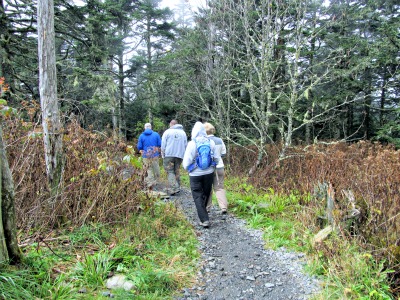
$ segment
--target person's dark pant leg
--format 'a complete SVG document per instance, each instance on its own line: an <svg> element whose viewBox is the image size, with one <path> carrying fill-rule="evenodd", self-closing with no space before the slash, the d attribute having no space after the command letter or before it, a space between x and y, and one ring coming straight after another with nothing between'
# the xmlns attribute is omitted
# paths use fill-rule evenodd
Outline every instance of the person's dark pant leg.
<svg viewBox="0 0 400 300"><path fill-rule="evenodd" d="M212 191L212 189L214 178L214 173L209 174L205 175L204 174L203 181L203 189L205 198L204 199L204 204L206 207L208 199Z"/></svg>
<svg viewBox="0 0 400 300"><path fill-rule="evenodd" d="M206 209L207 200L211 192L213 179L213 174L214 173L200 176L190 176L190 183L192 194L200 221L203 222L210 220Z"/></svg>

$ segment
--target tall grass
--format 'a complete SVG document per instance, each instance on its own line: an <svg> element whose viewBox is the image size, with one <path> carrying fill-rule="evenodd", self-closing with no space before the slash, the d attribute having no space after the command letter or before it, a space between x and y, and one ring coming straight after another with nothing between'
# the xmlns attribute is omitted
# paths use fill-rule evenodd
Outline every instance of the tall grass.
<svg viewBox="0 0 400 300"><path fill-rule="evenodd" d="M335 207L333 214L334 219L337 224L341 224L341 238L346 239L353 239L361 248L365 248L374 256L375 260L384 265L384 269L395 271L390 274L392 282L392 292L400 294L400 220L399 216L400 206L400 151L390 146L362 141L354 144L336 143L294 147L287 151L287 157L283 159L279 158L280 148L276 145L269 145L266 150L267 156L252 177L248 179L246 173L254 163L255 158L250 151L246 151L241 148L230 149L230 173L246 179L247 184L251 184L261 190L266 191L272 189L281 195L290 197L293 191L298 191L293 194L299 197L299 204L305 208L296 214L307 230L316 234L321 228L326 211L326 196L319 196L313 193L321 183L331 184L333 188L333 196ZM354 205L360 214L357 218L348 220L347 225L343 223ZM354 204L350 201L348 195L349 190L354 196Z"/></svg>
<svg viewBox="0 0 400 300"><path fill-rule="evenodd" d="M169 299L182 288L191 284L194 280L197 268L198 250L198 242L191 226L186 219L173 204L169 203L154 202L152 206L142 213L131 216L126 226L105 225L97 224L87 225L72 231L60 231L58 235L64 239L50 239L45 243L34 243L24 248L24 264L18 267L2 266L0 280L0 299L104 299L103 293L107 290L105 284L107 279L116 274L123 274L135 287L128 291L121 289L110 291L116 299Z"/></svg>
<svg viewBox="0 0 400 300"><path fill-rule="evenodd" d="M313 255L314 265L320 265L319 270L320 274L324 275L325 283L322 293L315 298L318 299L395 299L391 293L390 282L390 274L393 270L389 270L384 266L384 262L377 262L371 254L362 250L359 246L354 243L342 240L339 236L335 235L323 244L319 245L317 249L318 255Z"/></svg>
<svg viewBox="0 0 400 300"><path fill-rule="evenodd" d="M237 178L228 177L226 184L230 210L247 221L248 226L262 230L266 247L275 249L281 247L298 251L302 251L308 254L308 263L304 269L313 275L320 276L324 283L321 294L315 295L315 299L392 299L389 276L392 271L387 269L383 262L378 261L367 251L354 241L343 237L335 232L327 240L315 246L312 242L314 234L315 225L310 226L304 220L310 221L310 216L316 216L310 213L310 208L304 204L312 200L310 196L302 196L298 193L292 193L288 195L278 194L271 188L266 190L258 189L247 182L242 182Z"/></svg>

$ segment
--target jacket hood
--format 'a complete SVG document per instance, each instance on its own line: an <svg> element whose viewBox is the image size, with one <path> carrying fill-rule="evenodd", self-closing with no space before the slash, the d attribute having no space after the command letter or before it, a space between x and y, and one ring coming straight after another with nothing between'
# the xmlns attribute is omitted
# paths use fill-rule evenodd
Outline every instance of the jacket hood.
<svg viewBox="0 0 400 300"><path fill-rule="evenodd" d="M151 135L153 132L153 130L151 129L145 129L144 132L145 135Z"/></svg>
<svg viewBox="0 0 400 300"><path fill-rule="evenodd" d="M198 137L205 137L207 136L205 128L203 123L199 122L196 122L192 130L191 135L191 139L193 140Z"/></svg>
<svg viewBox="0 0 400 300"><path fill-rule="evenodd" d="M171 127L173 129L182 129L183 131L183 126L180 124L176 124Z"/></svg>

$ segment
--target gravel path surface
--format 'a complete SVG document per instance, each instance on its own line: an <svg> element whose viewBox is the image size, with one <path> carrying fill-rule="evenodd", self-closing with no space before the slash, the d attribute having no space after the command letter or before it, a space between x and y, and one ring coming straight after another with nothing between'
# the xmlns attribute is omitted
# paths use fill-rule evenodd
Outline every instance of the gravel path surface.
<svg viewBox="0 0 400 300"><path fill-rule="evenodd" d="M184 289L177 300L203 299L218 300L242 299L247 300L270 299L307 299L319 289L318 280L302 273L304 254L290 252L282 248L276 251L264 248L261 231L247 228L245 222L235 217L231 214L223 215L219 212L219 208L214 206L210 214L211 227L205 228L198 225L199 221L191 194L188 189L184 189L177 195L164 201L174 201L184 212L188 219L193 225L200 241L200 249L202 253L201 266L195 286Z"/></svg>

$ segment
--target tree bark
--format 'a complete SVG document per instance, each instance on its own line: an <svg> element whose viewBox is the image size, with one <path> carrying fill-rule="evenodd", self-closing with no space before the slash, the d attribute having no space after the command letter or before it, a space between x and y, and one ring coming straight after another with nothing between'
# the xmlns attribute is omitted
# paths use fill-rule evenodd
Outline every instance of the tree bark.
<svg viewBox="0 0 400 300"><path fill-rule="evenodd" d="M386 85L388 78L388 73L387 66L384 66L383 74L383 78L381 90L380 104L379 123L381 128L382 126L383 128L385 119L384 118L384 111L386 99Z"/></svg>
<svg viewBox="0 0 400 300"><path fill-rule="evenodd" d="M119 99L120 117L119 126L120 124L119 133L120 137L121 137L126 140L126 126L125 113L124 92L124 76L123 51L121 50L118 55L118 77Z"/></svg>
<svg viewBox="0 0 400 300"><path fill-rule="evenodd" d="M364 130L364 137L366 140L370 140L371 136L372 117L371 114L372 94L372 85L371 70L368 68L366 71L366 75L368 83L365 97L364 112L365 117Z"/></svg>
<svg viewBox="0 0 400 300"><path fill-rule="evenodd" d="M38 45L39 67L39 85L42 114L42 121L44 141L46 168L48 180L52 195L56 195L62 182L63 168L62 137L61 125L57 92L56 64L55 49L54 14L54 5L53 0L38 0Z"/></svg>
<svg viewBox="0 0 400 300"><path fill-rule="evenodd" d="M5 150L4 143L3 145L2 128L0 124L0 162L1 160L0 175L1 180L0 189L0 213L0 262L9 261L12 263L18 263L21 259L21 253L18 246L17 236L16 232L15 211L14 203L15 199L14 194L14 185Z"/></svg>
<svg viewBox="0 0 400 300"><path fill-rule="evenodd" d="M2 179L0 182L0 263L7 262L9 258L8 255L8 251L7 251L5 235L4 230L2 218L2 203L3 205L2 197L3 193L2 184ZM0 150L1 154L0 167L0 180L2 177L2 172L3 158L2 160L3 155L2 154L4 150L2 139L2 133L1 131L0 140Z"/></svg>

